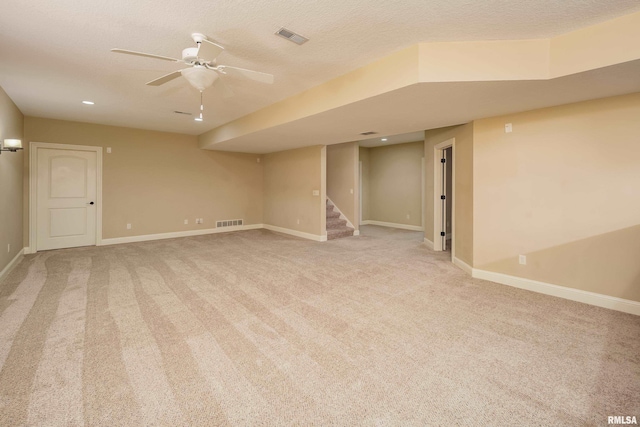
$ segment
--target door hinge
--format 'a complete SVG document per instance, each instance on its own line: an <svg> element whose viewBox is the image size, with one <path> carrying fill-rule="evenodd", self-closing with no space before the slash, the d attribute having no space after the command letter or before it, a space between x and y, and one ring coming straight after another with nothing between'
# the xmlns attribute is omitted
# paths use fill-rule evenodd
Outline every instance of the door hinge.
<svg viewBox="0 0 640 427"><path fill-rule="evenodd" d="M445 195L441 195L441 200L445 200L446 198L446 196Z"/></svg>
<svg viewBox="0 0 640 427"><path fill-rule="evenodd" d="M445 232L441 232L440 234L443 238L444 236L445 238L446 234Z"/></svg>
<svg viewBox="0 0 640 427"><path fill-rule="evenodd" d="M446 163L446 159L444 158L442 158L441 161L441 163Z"/></svg>

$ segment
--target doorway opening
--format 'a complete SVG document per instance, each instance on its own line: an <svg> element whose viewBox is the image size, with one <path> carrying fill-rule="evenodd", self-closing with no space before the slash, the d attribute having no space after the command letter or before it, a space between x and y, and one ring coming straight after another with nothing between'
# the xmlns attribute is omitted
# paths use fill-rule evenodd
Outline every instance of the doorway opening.
<svg viewBox="0 0 640 427"><path fill-rule="evenodd" d="M452 261L455 256L455 138L439 143L434 148L434 250L437 251L450 251Z"/></svg>

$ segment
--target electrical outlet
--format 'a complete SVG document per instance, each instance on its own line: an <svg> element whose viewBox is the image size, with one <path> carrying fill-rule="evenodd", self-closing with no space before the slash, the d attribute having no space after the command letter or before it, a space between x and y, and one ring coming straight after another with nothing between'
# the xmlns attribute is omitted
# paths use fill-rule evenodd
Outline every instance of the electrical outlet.
<svg viewBox="0 0 640 427"><path fill-rule="evenodd" d="M203 224L204 220L203 222L203 218L200 218L200 222L198 223Z"/></svg>
<svg viewBox="0 0 640 427"><path fill-rule="evenodd" d="M350 189L350 194L354 194L354 190L352 189Z"/></svg>
<svg viewBox="0 0 640 427"><path fill-rule="evenodd" d="M505 133L511 133L513 130L512 123L509 123L505 124Z"/></svg>
<svg viewBox="0 0 640 427"><path fill-rule="evenodd" d="M526 260L526 256L524 255L519 255L519 264L522 265L526 265L527 261Z"/></svg>
<svg viewBox="0 0 640 427"><path fill-rule="evenodd" d="M185 226L186 225L189 223L188 219L185 219L184 222Z"/></svg>
<svg viewBox="0 0 640 427"><path fill-rule="evenodd" d="M297 224L300 224L300 219L297 219Z"/></svg>
<svg viewBox="0 0 640 427"><path fill-rule="evenodd" d="M410 219L410 214L407 214L406 217L406 219Z"/></svg>
<svg viewBox="0 0 640 427"><path fill-rule="evenodd" d="M315 196L319 196L319 190L313 190L312 195Z"/></svg>
<svg viewBox="0 0 640 427"><path fill-rule="evenodd" d="M132 230L132 224L128 223L127 225L126 223L126 229L130 230L131 228Z"/></svg>
<svg viewBox="0 0 640 427"><path fill-rule="evenodd" d="M110 154L111 152L112 154L112 150L111 147L107 147L106 149L106 153Z"/></svg>

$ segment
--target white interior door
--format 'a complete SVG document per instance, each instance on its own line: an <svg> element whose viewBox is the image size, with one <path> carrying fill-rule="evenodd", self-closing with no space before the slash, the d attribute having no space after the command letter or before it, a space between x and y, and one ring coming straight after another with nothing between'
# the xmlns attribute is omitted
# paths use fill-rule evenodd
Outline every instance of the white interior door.
<svg viewBox="0 0 640 427"><path fill-rule="evenodd" d="M97 152L91 151L37 148L36 219L36 236L37 250L43 250L74 247L96 245L97 191Z"/></svg>

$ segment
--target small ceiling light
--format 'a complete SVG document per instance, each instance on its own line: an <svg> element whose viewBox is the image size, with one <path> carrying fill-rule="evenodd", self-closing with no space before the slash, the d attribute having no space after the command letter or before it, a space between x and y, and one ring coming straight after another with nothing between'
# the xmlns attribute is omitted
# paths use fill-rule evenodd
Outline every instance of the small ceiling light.
<svg viewBox="0 0 640 427"><path fill-rule="evenodd" d="M5 151L16 152L17 150L21 150L23 149L22 145L22 141L19 139L3 139L5 140L0 140L0 152Z"/></svg>
<svg viewBox="0 0 640 427"><path fill-rule="evenodd" d="M81 102L84 104L87 105L94 105L95 103L91 101L85 101L87 100Z"/></svg>
<svg viewBox="0 0 640 427"><path fill-rule="evenodd" d="M198 117L194 119L195 121L202 122L203 120L203 118L199 117Z"/></svg>
<svg viewBox="0 0 640 427"><path fill-rule="evenodd" d="M382 138L381 141L385 142L389 139L386 138Z"/></svg>

